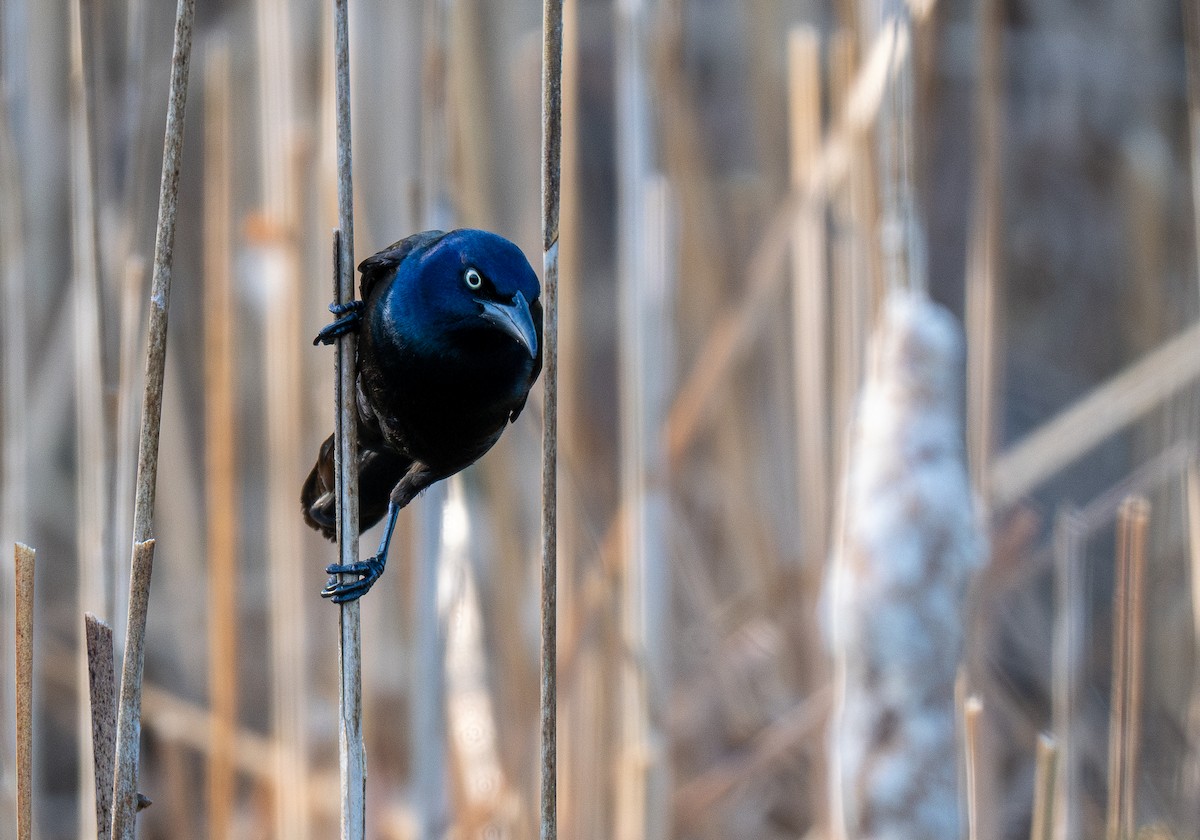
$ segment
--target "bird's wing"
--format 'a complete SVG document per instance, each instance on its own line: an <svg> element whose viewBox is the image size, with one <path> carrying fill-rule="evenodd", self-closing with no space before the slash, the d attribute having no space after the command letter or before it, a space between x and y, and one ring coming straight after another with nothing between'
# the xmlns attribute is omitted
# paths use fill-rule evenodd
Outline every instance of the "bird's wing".
<svg viewBox="0 0 1200 840"><path fill-rule="evenodd" d="M407 256L414 251L427 247L446 235L443 231L431 230L411 235L393 244L362 261L357 268L361 274L361 298L367 300L378 282L394 272Z"/></svg>
<svg viewBox="0 0 1200 840"><path fill-rule="evenodd" d="M538 350L529 380L531 384L535 382L540 374L543 363L543 357L542 353L544 344L543 333L543 310L540 300L535 299L530 306L530 313L535 325L538 342ZM526 400L522 399L513 409L510 414L510 422L515 422L525 405Z"/></svg>

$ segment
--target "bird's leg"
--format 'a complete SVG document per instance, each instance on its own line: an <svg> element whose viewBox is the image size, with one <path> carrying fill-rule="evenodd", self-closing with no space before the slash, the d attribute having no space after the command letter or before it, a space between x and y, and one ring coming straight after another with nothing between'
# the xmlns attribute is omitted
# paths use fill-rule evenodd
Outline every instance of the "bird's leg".
<svg viewBox="0 0 1200 840"><path fill-rule="evenodd" d="M358 599L367 592L384 571L391 539L400 509L395 500L390 498L383 535L377 553L366 560L351 564L330 564L325 570L331 577L320 594L338 604ZM338 576L343 574L358 575L359 580L341 581Z"/></svg>
<svg viewBox="0 0 1200 840"><path fill-rule="evenodd" d="M383 535L377 554L363 561L347 565L333 564L327 566L326 572L332 576L321 594L337 603L343 603L354 600L365 594L383 573L392 536L400 510L429 485L444 477L449 473L434 470L420 462L413 462L404 476L391 491ZM339 580L337 575L358 575L360 579L344 582Z"/></svg>
<svg viewBox="0 0 1200 840"><path fill-rule="evenodd" d="M361 322L361 311L364 305L363 300L353 300L346 303L334 303L329 305L329 311L339 317L320 331L314 340L312 344L332 344L342 335L350 332L357 331Z"/></svg>

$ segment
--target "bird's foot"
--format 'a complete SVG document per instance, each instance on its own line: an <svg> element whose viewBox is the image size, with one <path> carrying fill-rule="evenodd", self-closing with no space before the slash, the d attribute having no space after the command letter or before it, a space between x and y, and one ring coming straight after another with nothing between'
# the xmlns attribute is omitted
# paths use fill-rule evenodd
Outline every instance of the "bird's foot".
<svg viewBox="0 0 1200 840"><path fill-rule="evenodd" d="M328 345L333 343L341 336L349 332L357 331L361 322L361 314L364 304L362 300L353 300L343 304L334 303L329 305L329 311L339 317L321 330L313 341L313 345L324 344Z"/></svg>
<svg viewBox="0 0 1200 840"><path fill-rule="evenodd" d="M346 565L334 564L327 566L326 571L331 576L321 593L322 597L330 599L335 603L344 603L358 599L368 591L384 571L384 562L377 557L371 557L364 561ZM339 575L358 575L358 580L339 580Z"/></svg>

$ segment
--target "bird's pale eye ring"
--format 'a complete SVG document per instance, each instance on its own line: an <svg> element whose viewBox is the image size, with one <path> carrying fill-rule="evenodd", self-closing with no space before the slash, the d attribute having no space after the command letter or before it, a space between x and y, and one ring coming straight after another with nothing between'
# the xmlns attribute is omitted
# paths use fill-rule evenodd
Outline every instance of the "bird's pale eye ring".
<svg viewBox="0 0 1200 840"><path fill-rule="evenodd" d="M464 281L470 290L476 290L480 289L483 283L483 279L480 273L475 268L468 268L464 273Z"/></svg>

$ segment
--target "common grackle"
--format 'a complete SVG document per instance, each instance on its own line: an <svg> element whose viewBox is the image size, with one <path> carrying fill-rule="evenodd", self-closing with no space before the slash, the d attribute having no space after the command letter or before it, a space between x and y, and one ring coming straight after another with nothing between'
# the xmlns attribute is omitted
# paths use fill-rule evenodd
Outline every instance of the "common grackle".
<svg viewBox="0 0 1200 840"><path fill-rule="evenodd" d="M330 307L338 319L321 331L313 343L332 343L341 333L359 331L357 394L359 445L360 530L388 517L377 555L356 564L327 566L331 578L321 595L341 604L362 597L383 572L398 512L426 487L469 466L491 448L506 427L521 411L542 364L541 342L542 312L538 279L518 246L495 234L477 229L420 232L392 245L360 263L362 300L349 307ZM305 522L331 540L336 539L334 437L326 439L301 494ZM339 583L338 574L358 575L358 579Z"/></svg>

